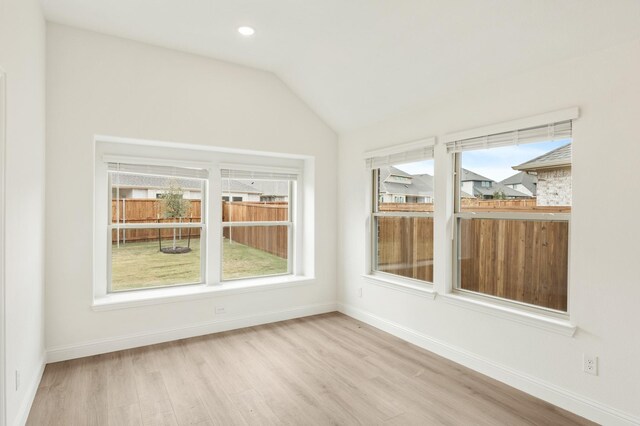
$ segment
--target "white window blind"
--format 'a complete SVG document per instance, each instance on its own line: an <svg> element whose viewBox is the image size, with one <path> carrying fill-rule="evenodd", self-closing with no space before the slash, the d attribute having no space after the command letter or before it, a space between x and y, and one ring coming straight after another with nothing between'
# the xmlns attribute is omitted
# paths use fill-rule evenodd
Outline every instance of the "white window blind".
<svg viewBox="0 0 640 426"><path fill-rule="evenodd" d="M279 180L294 181L298 180L298 174L293 172L281 171L254 171L222 168L221 171L221 177L228 179L253 180Z"/></svg>
<svg viewBox="0 0 640 426"><path fill-rule="evenodd" d="M451 141L446 144L448 153L451 153L522 144L549 141L554 141L568 139L572 137L572 120L567 120L559 122L499 133L465 139Z"/></svg>
<svg viewBox="0 0 640 426"><path fill-rule="evenodd" d="M434 150L433 145L429 145L397 152L391 152L386 154L381 152L380 153L372 152L365 155L367 169L375 169L387 166L392 166L400 164L415 162L433 158Z"/></svg>
<svg viewBox="0 0 640 426"><path fill-rule="evenodd" d="M157 165L131 164L123 163L110 162L106 164L110 172L132 173L158 176L165 176L187 178L208 179L208 171L205 169L167 166Z"/></svg>

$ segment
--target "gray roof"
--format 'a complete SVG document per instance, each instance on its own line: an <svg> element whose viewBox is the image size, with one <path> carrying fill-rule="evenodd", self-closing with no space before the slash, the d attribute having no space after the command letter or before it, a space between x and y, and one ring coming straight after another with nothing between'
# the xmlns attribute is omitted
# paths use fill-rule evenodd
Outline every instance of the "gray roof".
<svg viewBox="0 0 640 426"><path fill-rule="evenodd" d="M515 170L521 170L521 171L560 167L571 165L571 143L562 146L524 163L511 167Z"/></svg>
<svg viewBox="0 0 640 426"><path fill-rule="evenodd" d="M483 176L469 170L463 168L461 171L462 171L461 178L461 182L470 181L488 181L493 182L493 180L489 178Z"/></svg>
<svg viewBox="0 0 640 426"><path fill-rule="evenodd" d="M246 184L241 181L228 179L222 179L222 193L238 193L248 193L261 194L261 192L254 188Z"/></svg>
<svg viewBox="0 0 640 426"><path fill-rule="evenodd" d="M280 196L280 197L289 195L289 181L281 181L251 180L240 180L240 182L250 188L250 192L255 192L259 193L263 196Z"/></svg>
<svg viewBox="0 0 640 426"><path fill-rule="evenodd" d="M379 180L379 193L398 194L414 196L433 196L433 176L427 174L415 175L409 175L392 166L380 167ZM406 183L386 182L390 175L393 175L411 178L411 183Z"/></svg>
<svg viewBox="0 0 640 426"><path fill-rule="evenodd" d="M536 195L537 185L537 176L522 171L508 178L507 178L500 182L501 184L506 185L522 185L530 191L534 195Z"/></svg>

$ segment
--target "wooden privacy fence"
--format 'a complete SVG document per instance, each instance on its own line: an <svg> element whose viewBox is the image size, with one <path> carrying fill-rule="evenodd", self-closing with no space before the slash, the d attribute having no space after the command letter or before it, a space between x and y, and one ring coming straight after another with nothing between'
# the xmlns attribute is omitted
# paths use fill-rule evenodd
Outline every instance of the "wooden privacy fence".
<svg viewBox="0 0 640 426"><path fill-rule="evenodd" d="M429 281L433 281L433 218L389 217L377 217L378 237L377 258L378 270L411 278Z"/></svg>
<svg viewBox="0 0 640 426"><path fill-rule="evenodd" d="M234 227L223 227L223 236L231 242L240 243L275 255L284 258L288 257L288 226L236 226ZM288 221L288 203L284 202L255 203L249 202L225 202L222 207L223 215L223 222L244 222L267 221Z"/></svg>
<svg viewBox="0 0 640 426"><path fill-rule="evenodd" d="M179 220L164 218L162 207L161 200L153 199L122 199L118 200L112 200L112 223L130 224L141 223L173 223ZM120 242L140 242L158 240L158 229L120 229L118 233L115 229L112 233L112 243L117 242L119 237ZM191 200L191 208L188 217L180 220L185 223L191 222L196 223L200 222L201 216L200 200ZM183 238L187 238L190 232L192 238L199 238L200 234L200 229L195 228L190 230L186 229L177 230L175 234ZM173 238L173 229L160 229L160 235L163 240Z"/></svg>
<svg viewBox="0 0 640 426"><path fill-rule="evenodd" d="M460 258L460 275L461 288L495 296L563 311L567 310L568 238L568 222L482 219L466 219L461 221L460 232L461 249Z"/></svg>
<svg viewBox="0 0 640 426"><path fill-rule="evenodd" d="M459 230L460 246L460 284L463 289L563 311L567 310L568 256L568 223L563 221L488 219L463 219ZM431 281L433 276L433 219L429 217L415 218L414 217L377 217L378 237L377 259L378 270L417 279ZM461 211L496 212L542 212L569 213L571 207L541 207L535 205L536 199L508 200L487 200L465 199L461 201ZM380 203L379 211L432 212L434 204L407 203Z"/></svg>
<svg viewBox="0 0 640 426"><path fill-rule="evenodd" d="M535 199L531 198L527 199L509 200L491 200L469 199L461 199L461 211L492 212L526 212L549 213L568 213L572 210L570 206L537 206ZM379 211L384 212L398 211L405 212L434 212L434 205L431 203L379 203Z"/></svg>
<svg viewBox="0 0 640 426"><path fill-rule="evenodd" d="M288 256L288 226L265 227L261 226L242 227L223 227L223 235L231 241L247 245L284 258ZM222 208L223 222L286 221L288 217L288 204L284 202L255 203L251 202L230 202L222 201ZM177 220L164 218L161 201L156 199L121 199L112 201L112 223L172 223ZM158 240L158 229L120 229L119 233L114 230L112 237L112 242L140 242ZM199 223L201 219L201 200L191 200L191 210L188 217L181 220L183 222ZM199 238L201 229L182 229L177 231L178 235L185 239L191 233L191 238ZM160 235L162 239L173 239L173 229L160 229Z"/></svg>

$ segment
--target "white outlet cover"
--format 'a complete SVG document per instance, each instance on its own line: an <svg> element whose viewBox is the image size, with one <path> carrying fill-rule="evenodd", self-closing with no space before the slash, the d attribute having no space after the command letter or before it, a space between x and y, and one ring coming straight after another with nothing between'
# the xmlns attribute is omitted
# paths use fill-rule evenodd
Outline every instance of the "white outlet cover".
<svg viewBox="0 0 640 426"><path fill-rule="evenodd" d="M584 354L583 357L583 370L585 373L597 376L598 374L598 357L596 356L591 356Z"/></svg>

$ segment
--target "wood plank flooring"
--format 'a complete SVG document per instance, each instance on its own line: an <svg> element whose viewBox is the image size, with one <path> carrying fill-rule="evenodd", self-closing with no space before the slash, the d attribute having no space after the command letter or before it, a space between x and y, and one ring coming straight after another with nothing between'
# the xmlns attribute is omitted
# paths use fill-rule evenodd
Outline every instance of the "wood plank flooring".
<svg viewBox="0 0 640 426"><path fill-rule="evenodd" d="M37 393L27 425L359 425L587 425L588 421L341 314L332 313L63 362L48 365Z"/></svg>

